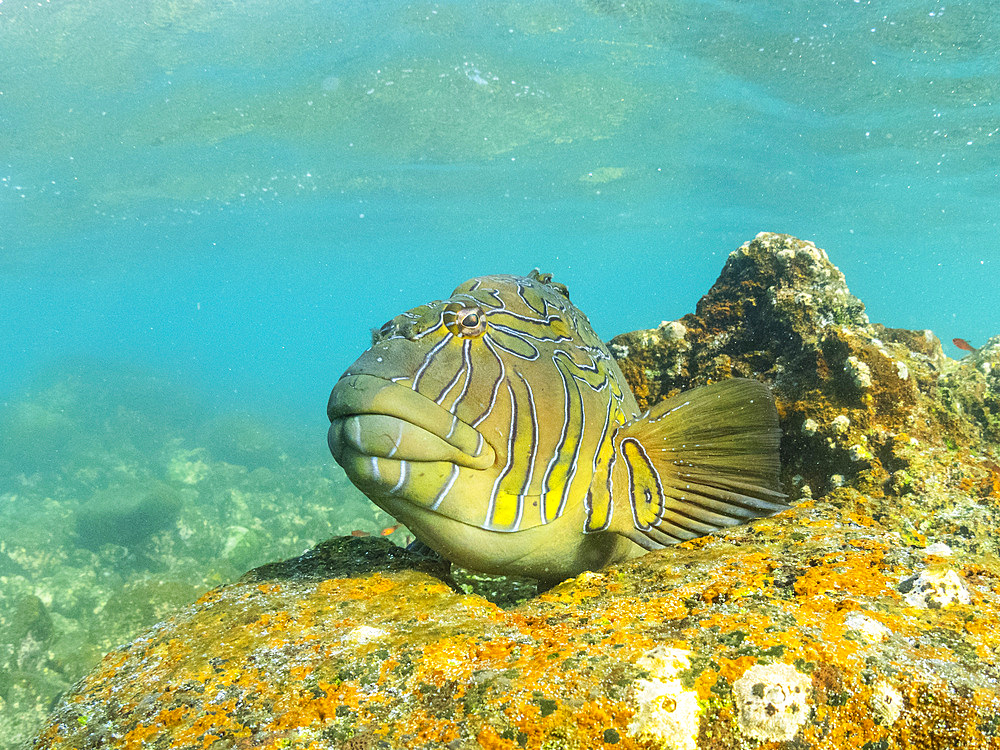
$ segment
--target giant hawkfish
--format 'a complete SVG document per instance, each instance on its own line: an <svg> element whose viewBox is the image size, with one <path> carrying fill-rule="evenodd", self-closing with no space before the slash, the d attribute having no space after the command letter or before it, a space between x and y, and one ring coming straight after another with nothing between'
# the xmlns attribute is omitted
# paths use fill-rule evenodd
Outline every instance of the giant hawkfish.
<svg viewBox="0 0 1000 750"><path fill-rule="evenodd" d="M352 482L376 504L405 525L418 540L452 562L472 570L554 581L785 509L779 478L779 430L775 405L767 386L754 380L735 378L681 392L642 414L620 368L583 313L570 302L567 288L535 270L527 277L497 275L475 278L459 286L447 300L431 302L399 315L372 333L372 344L335 384L328 403L330 450Z"/></svg>

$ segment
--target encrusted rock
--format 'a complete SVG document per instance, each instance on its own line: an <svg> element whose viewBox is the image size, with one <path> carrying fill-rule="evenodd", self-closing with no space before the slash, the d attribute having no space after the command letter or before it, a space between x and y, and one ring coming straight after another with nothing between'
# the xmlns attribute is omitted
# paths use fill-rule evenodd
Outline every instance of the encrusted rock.
<svg viewBox="0 0 1000 750"><path fill-rule="evenodd" d="M842 273L813 244L785 235L762 233L730 255L717 281L692 313L675 322L684 327L683 346L661 334L670 324L664 321L655 331L638 331L614 337L612 352L628 352L618 360L643 408L690 386L735 376L756 378L769 384L776 398L784 434L782 450L787 477L802 476L815 496L851 483L870 493L902 494L912 488L896 473L911 466L913 441L975 450L1000 443L1000 377L993 373L1000 372L1000 336L959 362L946 358L934 333L890 328L869 321L862 303L849 292Z"/></svg>

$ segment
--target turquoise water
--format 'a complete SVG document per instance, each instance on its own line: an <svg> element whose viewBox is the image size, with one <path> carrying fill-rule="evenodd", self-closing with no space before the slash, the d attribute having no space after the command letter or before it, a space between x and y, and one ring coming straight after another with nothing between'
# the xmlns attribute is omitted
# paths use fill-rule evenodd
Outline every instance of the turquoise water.
<svg viewBox="0 0 1000 750"><path fill-rule="evenodd" d="M580 2L344 3L195 0L0 2L0 637L0 736L23 737L52 701L106 650L204 589L335 534L391 524L354 491L326 453L324 403L339 373L368 345L369 331L404 309L445 296L469 276L551 271L605 338L686 314L712 285L729 252L762 230L791 233L826 249L876 322L981 342L1000 332L996 287L1000 262L1000 9L985 0L956 4L907 0Z"/></svg>
<svg viewBox="0 0 1000 750"><path fill-rule="evenodd" d="M7 344L0 393L14 393L31 373L76 354L149 365L239 406L264 405L321 423L324 400L334 378L366 343L369 328L478 274L544 268L567 285L604 337L683 315L712 284L728 252L761 230L789 232L826 248L877 321L981 341L1000 330L996 298L1000 117L997 110L1000 12L989 2L787 2L369 3L165 1L8 2L0 4L0 213L3 217L0 336Z"/></svg>

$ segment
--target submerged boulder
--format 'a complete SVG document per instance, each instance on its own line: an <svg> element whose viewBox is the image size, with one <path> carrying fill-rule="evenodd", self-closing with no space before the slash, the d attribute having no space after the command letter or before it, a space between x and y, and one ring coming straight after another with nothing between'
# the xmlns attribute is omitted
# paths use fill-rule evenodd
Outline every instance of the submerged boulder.
<svg viewBox="0 0 1000 750"><path fill-rule="evenodd" d="M435 566L380 539L336 539L292 561L256 569L235 584L220 587L111 654L63 699L30 747L46 748L454 748L671 748L675 750L760 748L1000 748L1000 474L997 420L1000 395L1000 339L960 362L948 360L930 332L899 331L872 324L823 250L788 236L766 234L732 253L719 280L692 315L611 342L637 395L649 405L679 389L733 375L756 377L773 386L785 432L783 453L794 506L780 515L655 552L625 564L579 576L511 607L462 591Z"/></svg>
<svg viewBox="0 0 1000 750"><path fill-rule="evenodd" d="M129 548L142 545L156 532L172 526L176 521L182 506L181 498L177 491L163 482L149 481L114 485L97 493L81 507L77 514L75 528L80 546L94 551L106 544L116 544Z"/></svg>

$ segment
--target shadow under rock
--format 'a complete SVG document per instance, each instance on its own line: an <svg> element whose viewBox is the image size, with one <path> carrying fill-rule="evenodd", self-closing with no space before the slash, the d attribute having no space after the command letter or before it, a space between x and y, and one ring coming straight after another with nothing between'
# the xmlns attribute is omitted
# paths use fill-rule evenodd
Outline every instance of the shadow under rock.
<svg viewBox="0 0 1000 750"><path fill-rule="evenodd" d="M297 557L271 563L252 569L241 577L239 583L254 583L272 580L316 580L320 579L354 577L376 572L389 573L405 570L415 570L437 577L454 588L455 584L450 576L447 562L439 558L434 558L397 546L388 539L377 537L359 537L341 536L328 539Z"/></svg>

